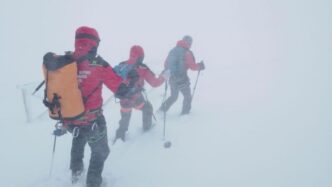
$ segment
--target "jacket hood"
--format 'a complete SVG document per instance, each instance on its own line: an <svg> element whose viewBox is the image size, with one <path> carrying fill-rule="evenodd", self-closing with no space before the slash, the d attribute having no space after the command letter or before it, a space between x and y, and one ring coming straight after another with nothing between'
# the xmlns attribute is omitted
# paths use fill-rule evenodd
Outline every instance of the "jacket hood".
<svg viewBox="0 0 332 187"><path fill-rule="evenodd" d="M139 63L138 60L141 62L143 61L144 55L144 51L142 47L138 45L133 45L135 46L132 46L130 50L130 54L129 58L128 63L129 64Z"/></svg>

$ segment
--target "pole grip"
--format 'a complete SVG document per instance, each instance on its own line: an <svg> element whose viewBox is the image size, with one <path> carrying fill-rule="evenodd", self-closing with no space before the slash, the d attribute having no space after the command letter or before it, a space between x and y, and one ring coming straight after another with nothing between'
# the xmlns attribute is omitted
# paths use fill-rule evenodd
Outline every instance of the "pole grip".
<svg viewBox="0 0 332 187"><path fill-rule="evenodd" d="M201 70L199 70L197 76L193 90L192 97L192 101L195 93L195 92L198 80Z"/></svg>

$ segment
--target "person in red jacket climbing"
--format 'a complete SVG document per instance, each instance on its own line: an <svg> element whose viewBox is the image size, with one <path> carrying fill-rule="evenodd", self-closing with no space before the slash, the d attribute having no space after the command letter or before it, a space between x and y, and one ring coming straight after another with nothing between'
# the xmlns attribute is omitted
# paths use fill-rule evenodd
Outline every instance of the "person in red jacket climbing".
<svg viewBox="0 0 332 187"><path fill-rule="evenodd" d="M75 40L75 50L72 54L72 58L76 61L78 73L78 82L84 102L84 113L80 118L71 120L64 120L63 122L68 131L73 134L71 153L70 168L72 172L72 182L75 184L84 170L83 162L84 152L84 148L87 142L91 149L91 156L89 166L87 171L86 186L89 187L100 187L102 180L102 173L104 162L108 156L110 151L108 144L106 122L103 115L102 106L103 101L102 96L102 85L104 85L113 92L120 98L125 97L129 90L128 86L124 84L122 78L115 73L114 73L113 69L107 62L97 55L97 51L100 40L99 36L96 30L93 28L83 26L76 29Z"/></svg>
<svg viewBox="0 0 332 187"><path fill-rule="evenodd" d="M116 132L116 136L113 143L118 139L125 141L125 134L128 129L131 116L132 108L134 108L142 111L143 131L146 131L150 129L152 124L153 108L151 103L145 98L143 94L145 81L149 83L153 87L157 87L161 85L165 80L169 78L169 71L165 71L157 77L155 75L146 64L143 63L144 57L144 51L142 47L138 45L133 45L130 50L130 55L128 60L120 63L118 66L114 67L114 70L124 79L132 82L128 84L131 89L131 97L120 99L121 111L121 118L119 122L119 127Z"/></svg>
<svg viewBox="0 0 332 187"><path fill-rule="evenodd" d="M188 69L196 71L200 71L205 69L205 66L202 60L200 63L196 63L193 53L190 49L193 41L192 37L188 35L185 35L182 40L178 41L176 45L169 53L165 62L165 69L170 70L170 77L169 81L171 92L171 94L158 110L164 112L168 111L170 107L174 104L177 99L180 91L184 97L183 102L181 115L188 114L190 111L192 98L190 85L190 81L187 73Z"/></svg>

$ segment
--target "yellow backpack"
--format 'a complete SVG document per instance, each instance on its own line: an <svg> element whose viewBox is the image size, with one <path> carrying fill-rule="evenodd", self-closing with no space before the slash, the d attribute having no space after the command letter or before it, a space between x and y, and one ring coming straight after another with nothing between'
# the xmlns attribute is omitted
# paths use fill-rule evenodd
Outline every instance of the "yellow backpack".
<svg viewBox="0 0 332 187"><path fill-rule="evenodd" d="M84 105L82 97L81 92L78 86L77 73L77 64L72 58L72 54L58 55L52 53L48 53L44 55L43 64L43 69L44 77L46 85L45 90L43 103L48 107L49 111L49 115L52 119L59 120L69 120L76 119L80 117L84 114Z"/></svg>

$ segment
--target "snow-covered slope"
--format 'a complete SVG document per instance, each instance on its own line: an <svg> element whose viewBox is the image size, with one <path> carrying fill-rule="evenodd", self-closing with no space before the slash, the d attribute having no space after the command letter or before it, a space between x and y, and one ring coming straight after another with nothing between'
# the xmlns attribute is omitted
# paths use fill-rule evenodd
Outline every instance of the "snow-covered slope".
<svg viewBox="0 0 332 187"><path fill-rule="evenodd" d="M118 142L111 146L111 152L106 162L103 174L108 187L178 187L182 186L273 187L332 187L332 145L332 118L331 53L332 45L331 2L323 0L295 1L291 0L271 1L256 0L252 1L207 1L172 0L160 2L145 0L135 2L125 1L110 2L105 0L89 1L76 0L70 1L28 1L6 0L0 2L0 87L0 125L1 129L0 142L0 186L13 187L70 187L69 161L71 138L69 134L57 139L52 173L50 178L53 140L51 134L54 123L44 115L26 124L21 90L16 87L30 82L37 83L42 79L40 64L43 54L49 51L60 53L73 48L74 32L78 26L87 25L97 28L102 39L99 52L112 65L126 59L131 45L139 44L144 47L146 54L145 62L158 74L162 69L162 64L168 52L183 35L190 34L194 37L193 50L198 61L204 59L207 68L200 76L193 103L193 111L189 116L179 117L182 96L167 115L166 139L173 143L170 149L163 148L163 121L160 115L154 129L147 133L141 133L141 115L139 111L134 111L126 143ZM120 117L118 104L111 101L104 107L110 141L114 136ZM153 89L147 87L149 97L155 109L161 104L164 86ZM42 107L40 98L30 95L29 106L38 112ZM86 167L89 159L89 148L87 147L85 157ZM190 72L191 79L193 84L197 73ZM112 94L105 89L105 99Z"/></svg>

